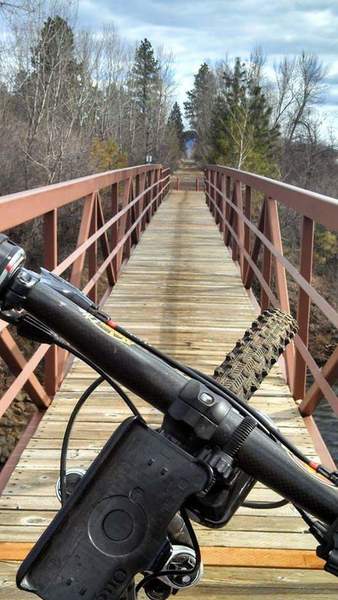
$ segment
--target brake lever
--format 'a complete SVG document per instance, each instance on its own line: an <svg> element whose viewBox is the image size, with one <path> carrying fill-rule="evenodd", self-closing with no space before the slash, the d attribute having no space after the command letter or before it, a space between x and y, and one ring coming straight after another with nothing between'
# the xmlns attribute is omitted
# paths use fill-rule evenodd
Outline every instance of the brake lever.
<svg viewBox="0 0 338 600"><path fill-rule="evenodd" d="M87 311L97 310L98 306L87 296L83 292L77 288L72 284L68 282L59 276L41 267L40 272L40 281L70 300L75 304L83 309Z"/></svg>

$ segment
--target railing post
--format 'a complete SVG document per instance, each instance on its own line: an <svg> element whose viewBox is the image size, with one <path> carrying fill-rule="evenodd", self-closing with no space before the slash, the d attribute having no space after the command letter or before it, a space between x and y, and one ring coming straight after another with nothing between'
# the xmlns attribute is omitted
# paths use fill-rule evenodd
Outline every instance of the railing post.
<svg viewBox="0 0 338 600"><path fill-rule="evenodd" d="M277 202L273 198L268 198L266 202L267 219L269 224L270 239L272 243L281 255L283 255L283 247L279 222ZM286 312L290 312L290 308L286 276L284 267L278 260L274 259L275 265L275 274L277 291L281 309Z"/></svg>
<svg viewBox="0 0 338 600"><path fill-rule="evenodd" d="M234 180L233 196L232 201L234 205L241 209L242 205L241 184L239 180ZM240 218L236 211L232 208L233 220L232 225L235 232L239 241L245 236L241 236L241 232L243 228L243 222ZM234 237L232 237L232 261L239 261L241 266L241 259L242 253L239 245Z"/></svg>
<svg viewBox="0 0 338 600"><path fill-rule="evenodd" d="M206 169L205 176L206 197L206 203L210 211L210 169Z"/></svg>
<svg viewBox="0 0 338 600"><path fill-rule="evenodd" d="M118 211L118 183L114 183L111 187L111 203L112 215L116 215ZM112 226L111 231L111 243L112 249L116 248L118 241L118 232L119 224L117 220ZM116 253L113 259L113 265L115 280L117 280L118 274L118 257Z"/></svg>
<svg viewBox="0 0 338 600"><path fill-rule="evenodd" d="M216 189L218 186L218 171L214 171L213 176L213 185L215 186L213 189L213 209L214 219L217 226L219 221L218 213L216 209L217 206L218 208L218 193Z"/></svg>
<svg viewBox="0 0 338 600"><path fill-rule="evenodd" d="M150 204L156 195L156 173L157 173L155 169L154 168L151 172L151 181L153 186L150 195ZM154 202L151 206L149 213L149 220L151 220L151 219L154 214L156 210L156 202Z"/></svg>
<svg viewBox="0 0 338 600"><path fill-rule="evenodd" d="M218 214L216 208L217 206L218 208L218 193L216 189L218 186L218 171L214 171L213 174L213 185L216 187L213 187L213 213L214 219L216 224L218 224Z"/></svg>
<svg viewBox="0 0 338 600"><path fill-rule="evenodd" d="M218 213L219 225L219 229L223 236L224 232L224 222L221 215L223 215L223 190L222 186L223 184L224 176L222 172L218 172L218 178L217 187L220 191L218 193L218 200L217 205L219 210L221 214Z"/></svg>
<svg viewBox="0 0 338 600"><path fill-rule="evenodd" d="M91 244L88 250L88 278L89 282L96 274L97 270L97 240ZM97 230L97 195L95 194L89 236L93 235ZM89 298L94 302L97 303L97 281L88 293Z"/></svg>
<svg viewBox="0 0 338 600"><path fill-rule="evenodd" d="M149 192L147 194L147 204L149 208L148 209L146 213L146 221L149 225L149 223L151 219L151 209L152 211L151 201L153 196L153 192L152 187ZM148 187L151 187L153 183L153 172L152 170L148 172Z"/></svg>
<svg viewBox="0 0 338 600"><path fill-rule="evenodd" d="M146 171L144 175L145 175L145 190L147 190L149 187L151 183L150 176L150 171ZM144 209L145 207L145 210L149 203L149 199L150 193L149 191L145 191L144 198ZM148 216L148 212L146 209L143 220L143 231L146 227L148 222L149 222Z"/></svg>
<svg viewBox="0 0 338 600"><path fill-rule="evenodd" d="M229 222L230 216L230 207L227 201L228 200L230 200L231 192L231 178L228 176L226 176L225 179L225 216L226 221ZM229 240L229 232L228 227L226 222L225 221L224 238L224 242L226 246L228 246Z"/></svg>
<svg viewBox="0 0 338 600"><path fill-rule="evenodd" d="M271 282L272 258L270 250L264 245L263 254L263 266L262 271L263 277L270 288ZM264 230L264 234L266 238L270 240L270 229L268 217L268 197L265 200L265 207ZM262 286L261 291L261 297L260 302L262 312L269 307L270 301L265 291Z"/></svg>
<svg viewBox="0 0 338 600"><path fill-rule="evenodd" d="M88 239L93 208L94 202L94 196L91 194L84 199L84 203L80 227L77 239L77 247L80 246ZM81 286L81 277L85 260L85 254L83 253L78 259L74 261L71 272L70 281L74 286L79 287Z"/></svg>
<svg viewBox="0 0 338 600"><path fill-rule="evenodd" d="M163 172L164 170L161 166L161 168L159 171L159 193L160 191L159 200L159 205L161 205L163 201L164 196L163 193L163 187L164 185L163 180L164 176Z"/></svg>
<svg viewBox="0 0 338 600"><path fill-rule="evenodd" d="M154 182L153 195L153 199L155 199L157 194L158 186L158 170L156 169L154 169L154 176L153 174L154 179L153 184ZM157 210L157 205L158 207L157 200L155 200L152 206L152 215L154 215Z"/></svg>
<svg viewBox="0 0 338 600"><path fill-rule="evenodd" d="M221 211L223 216L222 227L222 232L224 244L225 244L226 228L226 209L227 205L226 198L226 177L223 172L221 175L220 187L221 191Z"/></svg>
<svg viewBox="0 0 338 600"><path fill-rule="evenodd" d="M210 210L213 217L215 212L214 209L214 199L215 201L214 192L214 186L213 188L214 182L214 177L215 171L211 170L210 173L210 196L211 200L210 205Z"/></svg>
<svg viewBox="0 0 338 600"><path fill-rule="evenodd" d="M132 234L129 234L125 242L124 251L124 258L129 259L131 251L132 241ZM125 234L129 231L131 227L133 219L133 210L130 206L127 212L126 224L125 229ZM131 177L130 192L127 202L128 206L134 198L134 181Z"/></svg>
<svg viewBox="0 0 338 600"><path fill-rule="evenodd" d="M159 171L159 193L160 191L159 200L159 204L160 206L163 200L163 167L161 167L161 168Z"/></svg>
<svg viewBox="0 0 338 600"><path fill-rule="evenodd" d="M272 243L281 255L283 255L283 247L278 212L278 208L276 200L267 197L266 206L267 219L269 224L270 238ZM278 260L274 259L275 275L275 279L280 307L284 311L288 313L290 312L290 307L288 291L285 268ZM291 391L293 391L294 379L295 355L295 351L293 342L286 347L285 354L285 359L287 379Z"/></svg>
<svg viewBox="0 0 338 600"><path fill-rule="evenodd" d="M302 233L300 259L300 273L310 284L312 275L313 261L314 235L314 221L304 215L302 226ZM309 327L310 317L310 307L311 303L308 295L303 289L299 287L298 305L297 312L297 317L299 328L298 334L304 343L308 348ZM303 399L305 395L306 381L306 372L307 368L304 359L296 348L294 383L294 397L297 399Z"/></svg>
<svg viewBox="0 0 338 600"><path fill-rule="evenodd" d="M244 278L244 254L243 250L244 242L244 230L243 213L244 215L243 206L242 185L239 179L236 183L236 194L237 206L240 211L240 215L237 214L237 234L239 242L238 247L238 252L242 281Z"/></svg>
<svg viewBox="0 0 338 600"><path fill-rule="evenodd" d="M218 188L219 171L215 171L214 174L214 182L213 182L215 187L214 190L214 217L216 225L219 225L219 215L217 209L219 206L219 194L217 190Z"/></svg>
<svg viewBox="0 0 338 600"><path fill-rule="evenodd" d="M221 219L217 209L221 208L220 207L220 194L217 190L220 189L220 173L217 171L215 174L215 180L214 185L216 186L215 193L215 222L219 227L220 230L221 228Z"/></svg>
<svg viewBox="0 0 338 600"><path fill-rule="evenodd" d="M254 263L257 264L260 249L261 245L261 241L256 234L251 254L251 258ZM251 288L254 276L254 271L249 264L245 276L244 282L244 286L247 290ZM265 222L266 203L266 199L264 199L261 209L260 214L258 225L258 230L264 232Z"/></svg>
<svg viewBox="0 0 338 600"><path fill-rule="evenodd" d="M213 182L213 171L211 170L209 170L209 176L208 180L209 190L209 209L212 216L213 216L213 203L212 205L213 199L213 190L212 186Z"/></svg>
<svg viewBox="0 0 338 600"><path fill-rule="evenodd" d="M138 197L140 194L140 176L138 173L135 178L135 197ZM134 212L134 221L135 219L136 221L140 214L141 209L140 208L141 204L141 200L139 200L135 206L134 204L133 214ZM138 243L140 236L140 224L139 222L134 231L135 244L136 243Z"/></svg>
<svg viewBox="0 0 338 600"><path fill-rule="evenodd" d="M247 185L245 187L245 191L244 214L248 220L251 221L251 202L252 198L251 193L251 187ZM246 223L244 225L244 248L246 252L250 255L250 230ZM249 264L247 260L245 254L243 257L243 280L244 282L248 270Z"/></svg>
<svg viewBox="0 0 338 600"><path fill-rule="evenodd" d="M160 171L158 168L155 175L156 179L155 196L158 196L156 201L155 202L155 210L156 212L160 204L160 195L159 197L160 189Z"/></svg>
<svg viewBox="0 0 338 600"><path fill-rule="evenodd" d="M145 209L146 203L146 196L145 192L146 184L146 174L144 171L141 175L140 173L140 179L139 184L140 194L142 194L142 198L140 201L140 214L142 214L144 207ZM145 227L145 217L143 217L140 222L138 226L140 234L144 229Z"/></svg>
<svg viewBox="0 0 338 600"><path fill-rule="evenodd" d="M58 261L57 227L57 208L45 214L43 226L44 230L44 262L45 268L52 271L56 268ZM45 362L44 383L46 392L49 397L53 397L57 390L59 381L58 364L58 348L53 344L48 351L45 358Z"/></svg>
<svg viewBox="0 0 338 600"><path fill-rule="evenodd" d="M155 185L154 186L151 191L150 199L150 203L155 197L156 193L156 171L154 168L151 172L151 175L152 185ZM154 203L151 205L150 214L150 221L152 217L156 210L156 203Z"/></svg>

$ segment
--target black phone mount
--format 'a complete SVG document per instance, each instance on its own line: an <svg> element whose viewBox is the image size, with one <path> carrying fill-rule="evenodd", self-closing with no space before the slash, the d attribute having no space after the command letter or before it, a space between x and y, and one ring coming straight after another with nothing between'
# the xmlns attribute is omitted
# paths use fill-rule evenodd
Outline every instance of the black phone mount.
<svg viewBox="0 0 338 600"><path fill-rule="evenodd" d="M210 481L210 470L206 464L190 455L163 435L150 429L138 419L132 418L124 422L108 441L63 507L41 537L19 569L16 582L20 588L33 592L45 600L118 600L134 576L140 572L149 571L166 543L168 527L174 516L189 497L207 488Z"/></svg>

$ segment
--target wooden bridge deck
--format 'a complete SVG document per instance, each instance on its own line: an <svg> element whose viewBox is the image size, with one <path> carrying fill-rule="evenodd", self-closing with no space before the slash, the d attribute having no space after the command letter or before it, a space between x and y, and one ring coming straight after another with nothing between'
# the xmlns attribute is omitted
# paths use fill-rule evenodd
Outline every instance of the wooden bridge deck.
<svg viewBox="0 0 338 600"><path fill-rule="evenodd" d="M241 283L237 268L229 256L204 202L203 194L195 192L172 192L156 214L120 277L105 307L113 318L171 355L208 373L213 371L253 319L255 310ZM336 580L322 571L314 553L315 543L292 508L286 507L273 511L254 511L242 508L224 530L216 531L197 528L206 566L205 578L198 588L183 595L188 600L201 597L216 600L229 596L241 600L250 595L256 598L267 596L277 599L326 599L336 597ZM69 414L80 394L94 377L93 371L76 360L55 400L26 449L0 500L0 599L23 600L29 596L15 589L14 578L18 563L45 528L58 508L54 487L58 472L61 441ZM69 465L85 467L91 462L107 437L127 414L127 410L111 392L107 385L102 385L82 410L72 437ZM280 368L276 366L254 397L253 404L273 417L285 434L310 455L315 455L311 441L281 374ZM160 423L160 414L137 399L138 405L151 424ZM276 495L258 484L250 495L252 499L276 499Z"/></svg>

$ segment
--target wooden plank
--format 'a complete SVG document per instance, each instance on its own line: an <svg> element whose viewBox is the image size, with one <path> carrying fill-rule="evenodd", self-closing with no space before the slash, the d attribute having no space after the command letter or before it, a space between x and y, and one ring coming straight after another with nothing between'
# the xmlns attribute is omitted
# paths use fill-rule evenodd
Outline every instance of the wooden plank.
<svg viewBox="0 0 338 600"><path fill-rule="evenodd" d="M254 549L243 547L222 548L216 547L206 547L202 546L201 548L203 559L206 565L215 566L249 566L279 568L323 569L323 561L315 556L315 552L308 550L286 550L269 547L261 549L258 548ZM30 542L0 542L0 561L23 560L34 545Z"/></svg>
<svg viewBox="0 0 338 600"><path fill-rule="evenodd" d="M256 566L250 568L207 566L204 575L203 580L198 587L184 592L184 597L197 598L217 598L222 600L226 597L245 598L250 594L257 598L273 594L273 598L281 598L289 600L296 597L300 593L309 600L323 598L333 598L336 591L336 584L333 578L322 571L316 570L310 571L299 568L295 569L264 569ZM0 597L12 600L27 598L27 594L15 589L15 576L19 562L0 561Z"/></svg>
<svg viewBox="0 0 338 600"><path fill-rule="evenodd" d="M284 568L323 569L323 561L317 557L313 551L286 550L273 548L248 550L247 548L240 547L228 548L204 547L202 550L205 564L213 566L236 566L259 567Z"/></svg>

